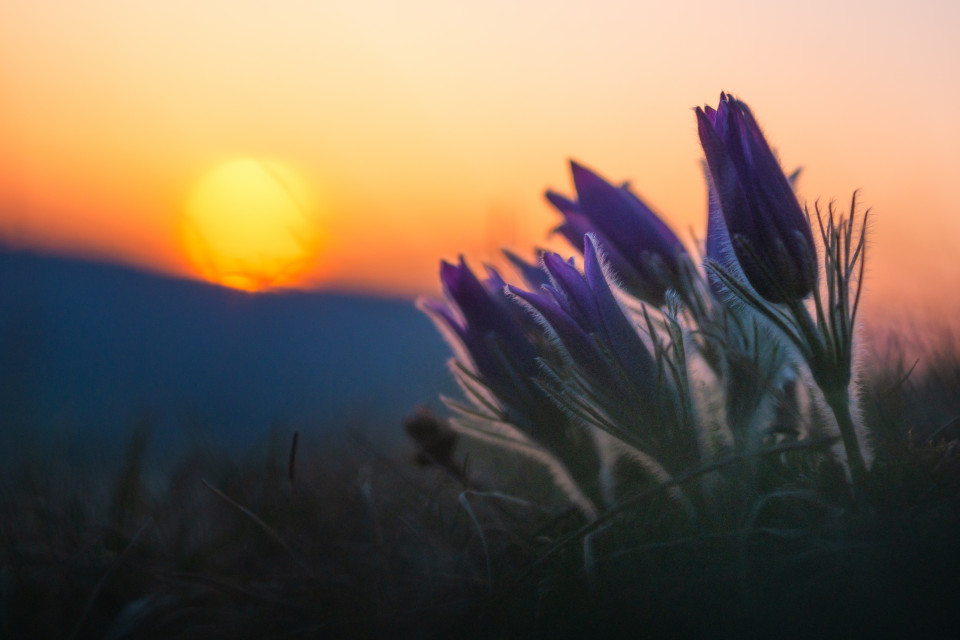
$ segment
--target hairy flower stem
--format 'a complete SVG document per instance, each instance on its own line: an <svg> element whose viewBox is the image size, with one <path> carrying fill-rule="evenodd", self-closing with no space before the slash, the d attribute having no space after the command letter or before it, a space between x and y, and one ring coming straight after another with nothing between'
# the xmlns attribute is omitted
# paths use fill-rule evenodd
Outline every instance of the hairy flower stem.
<svg viewBox="0 0 960 640"><path fill-rule="evenodd" d="M867 469L856 432L850 404L850 384L853 377L854 331L864 276L866 227L869 211L864 213L859 223L855 226L856 191L851 201L849 217L844 217L836 213L832 203L824 214L817 204L814 209L821 234L823 249L823 281L826 286L813 288L812 296L815 312L815 318L802 297L790 297L787 290L778 289L776 275L748 242L738 238L734 241L775 289L778 296L785 301L784 305L772 304L717 262L708 259L707 267L729 291L768 321L772 327L796 347L798 353L808 365L815 382L822 392L835 417L847 455L853 489L858 501L862 501L867 481ZM811 269L807 279L819 283L815 259L811 257L803 262Z"/></svg>
<svg viewBox="0 0 960 640"><path fill-rule="evenodd" d="M861 451L851 411L848 389L844 387L835 389L823 388L825 399L835 417L846 453L852 481L854 494L858 502L862 501L867 484L867 467Z"/></svg>
<svg viewBox="0 0 960 640"><path fill-rule="evenodd" d="M851 410L849 386L852 375L852 346L847 340L841 348L830 349L834 332L824 321L817 325L802 304L795 302L789 305L800 334L805 338L808 350L805 356L816 383L823 393L826 401L835 417L847 457L854 492L859 501L866 486L867 468L861 450ZM816 303L821 304L815 296Z"/></svg>

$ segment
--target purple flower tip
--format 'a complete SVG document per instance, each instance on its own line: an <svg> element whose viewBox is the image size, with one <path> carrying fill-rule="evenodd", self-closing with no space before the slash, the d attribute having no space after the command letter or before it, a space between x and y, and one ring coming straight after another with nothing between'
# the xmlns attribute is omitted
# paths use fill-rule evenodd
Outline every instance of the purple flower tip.
<svg viewBox="0 0 960 640"><path fill-rule="evenodd" d="M581 252L585 250L583 236L592 232L604 245L609 263L627 289L640 298L658 305L662 303L667 289L678 285L681 255L686 253L682 243L667 225L639 198L626 185L616 186L576 161L571 160L570 165L578 200L572 200L552 191L546 193L547 200L565 217L564 222L556 230Z"/></svg>
<svg viewBox="0 0 960 640"><path fill-rule="evenodd" d="M736 258L746 278L758 293L771 302L779 303L807 296L816 284L816 261L813 237L809 222L797 200L790 183L746 104L722 93L717 110L696 108L699 137L707 160L712 188Z"/></svg>

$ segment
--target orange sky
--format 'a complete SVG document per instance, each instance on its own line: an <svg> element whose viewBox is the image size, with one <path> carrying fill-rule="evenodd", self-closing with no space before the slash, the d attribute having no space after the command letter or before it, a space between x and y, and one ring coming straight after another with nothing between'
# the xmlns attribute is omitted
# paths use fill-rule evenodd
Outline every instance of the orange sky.
<svg viewBox="0 0 960 640"><path fill-rule="evenodd" d="M558 218L541 199L544 187L570 191L566 158L576 158L612 180L630 179L638 192L680 232L704 227L704 200L693 106L715 102L724 89L748 101L788 169L803 164L802 198L836 198L845 205L855 187L875 213L868 307L897 314L913 304L934 310L956 308L960 279L960 126L951 108L960 102L960 4L922 0L911 5L878 1L782 3L729 2L545 2L345 1L149 2L94 0L78 3L45 0L0 7L0 79L4 88L0 122L0 234L16 246L101 255L176 274L195 274L180 243L179 220L193 185L216 164L239 156L270 157L297 167L329 205L325 217L329 240L324 270L307 278L328 287L410 295L436 288L437 261L463 252L477 264L504 243L522 251L543 241Z"/></svg>

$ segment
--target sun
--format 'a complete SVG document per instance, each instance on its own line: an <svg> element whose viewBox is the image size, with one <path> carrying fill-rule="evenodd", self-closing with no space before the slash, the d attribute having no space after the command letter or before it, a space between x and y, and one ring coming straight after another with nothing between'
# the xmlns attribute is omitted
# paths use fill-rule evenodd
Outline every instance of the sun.
<svg viewBox="0 0 960 640"><path fill-rule="evenodd" d="M301 283L306 273L316 267L328 239L321 223L323 211L316 193L297 171L287 164L262 158L244 157L226 161L210 170L197 182L186 201L181 222L181 240L188 259L206 280L250 292L293 286Z"/></svg>

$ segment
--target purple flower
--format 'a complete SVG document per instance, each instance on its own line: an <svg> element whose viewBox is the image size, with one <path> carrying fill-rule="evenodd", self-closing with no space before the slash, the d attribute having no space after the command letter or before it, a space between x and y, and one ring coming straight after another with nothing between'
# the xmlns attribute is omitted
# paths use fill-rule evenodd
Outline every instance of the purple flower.
<svg viewBox="0 0 960 640"><path fill-rule="evenodd" d="M440 273L447 301L421 299L419 305L434 321L452 347L460 363L470 369L494 395L504 411L504 417L536 440L556 450L563 447L565 418L534 381L540 374L540 358L547 342L542 329L527 312L506 295L506 284L497 272L488 266L488 278L480 281L461 257L457 265L442 261Z"/></svg>
<svg viewBox="0 0 960 640"><path fill-rule="evenodd" d="M816 282L816 252L810 224L799 204L791 186L746 104L722 93L718 108L696 108L699 135L709 168L710 214L708 221L707 256L728 269L734 257L746 279L761 296L770 302L779 303L802 299L812 292Z"/></svg>
<svg viewBox="0 0 960 640"><path fill-rule="evenodd" d="M609 392L633 392L621 397L631 397L650 407L656 400L657 366L648 348L615 298L604 276L593 233L584 238L584 273L580 273L572 263L553 253L543 253L543 267L550 276L551 284L542 286L539 293L528 292L512 286L507 287L508 291L524 302L549 325L575 365L594 382L595 386Z"/></svg>
<svg viewBox="0 0 960 640"><path fill-rule="evenodd" d="M678 286L681 269L680 262L685 249L679 239L661 219L655 214L625 185L616 187L585 167L571 161L571 168L578 199L575 201L552 191L545 192L547 200L564 215L564 221L556 230L580 251L584 251L584 234L593 232L604 248L605 254L613 271L618 275L626 289L641 299L659 306L664 303L666 290Z"/></svg>
<svg viewBox="0 0 960 640"><path fill-rule="evenodd" d="M505 283L496 271L489 269L489 278L482 283L470 269L461 256L456 266L445 261L441 263L440 275L446 297L452 304L435 300L421 301L421 307L452 333L465 350L467 355L478 373L497 395L507 400L516 394L511 393L512 384L503 373L507 361L521 374L532 378L538 373L537 352L527 336L521 323L522 314L518 313L515 305L504 294Z"/></svg>
<svg viewBox="0 0 960 640"><path fill-rule="evenodd" d="M600 460L589 433L575 425L538 384L541 373L541 358L551 358L554 354L544 329L527 311L506 293L506 284L495 270L487 267L488 277L482 281L475 276L461 256L457 265L442 262L440 274L447 301L420 299L419 305L434 321L453 348L460 366L467 371L459 378L476 405L483 412L496 411L496 420L508 422L563 461L561 466L594 501L598 498ZM490 392L477 390L477 381Z"/></svg>

